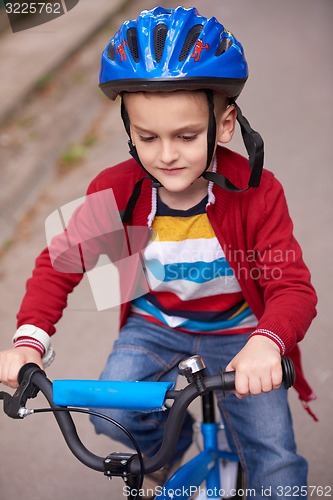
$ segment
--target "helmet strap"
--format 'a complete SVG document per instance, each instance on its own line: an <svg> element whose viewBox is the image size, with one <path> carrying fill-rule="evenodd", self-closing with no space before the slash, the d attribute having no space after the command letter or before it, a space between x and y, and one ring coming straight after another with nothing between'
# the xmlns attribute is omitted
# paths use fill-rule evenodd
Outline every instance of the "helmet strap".
<svg viewBox="0 0 333 500"><path fill-rule="evenodd" d="M215 151L216 135L216 122L214 110L214 94L212 90L204 90L208 100L209 110L209 117L207 133L207 160L206 167L204 173L210 167L213 157Z"/></svg>
<svg viewBox="0 0 333 500"><path fill-rule="evenodd" d="M258 187L260 182L263 167L264 163L264 143L262 138L260 134L251 127L249 122L243 115L238 105L233 101L232 103L235 107L237 111L237 120L240 126L243 139L249 158L249 162L252 170L249 181L248 187Z"/></svg>
<svg viewBox="0 0 333 500"><path fill-rule="evenodd" d="M128 145L130 154L133 158L141 167L145 171L147 175L152 181L152 187L162 187L162 184L146 170L140 159L136 148L132 141L130 130L130 122L129 117L122 97L121 104L121 115L124 125L126 131L129 137Z"/></svg>
<svg viewBox="0 0 333 500"><path fill-rule="evenodd" d="M133 211L140 196L143 182L148 177L146 176L140 179L134 186L133 191L128 201L125 209L121 214L121 218L122 222L126 224L130 224L132 220Z"/></svg>
<svg viewBox="0 0 333 500"><path fill-rule="evenodd" d="M243 115L238 105L237 105L233 99L230 104L234 105L237 111L237 120L240 126L243 139L249 158L250 168L251 166L251 172L248 185L244 190L237 187L228 179L224 176L218 173L205 171L202 175L205 179L213 182L224 189L234 192L243 192L252 187L258 187L260 182L264 161L264 145L263 140L260 134L254 130L253 130L248 121Z"/></svg>

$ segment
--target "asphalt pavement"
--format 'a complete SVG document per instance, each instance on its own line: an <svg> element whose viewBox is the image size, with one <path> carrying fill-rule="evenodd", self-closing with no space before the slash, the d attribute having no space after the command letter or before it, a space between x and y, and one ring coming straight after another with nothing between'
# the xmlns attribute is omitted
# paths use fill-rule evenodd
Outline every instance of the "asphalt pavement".
<svg viewBox="0 0 333 500"><path fill-rule="evenodd" d="M2 254L0 259L1 321L0 349L8 348L15 328L15 316L36 255L45 244L44 223L48 215L64 204L82 196L89 182L99 171L128 157L126 138L119 116L119 103L107 102L97 89L99 56L114 29L126 18L135 17L140 10L156 6L152 1L81 0L77 6L56 21L14 34L8 29L0 35L0 227ZM332 488L332 363L331 285L333 280L330 258L333 245L332 225L333 217L331 187L333 178L331 165L332 101L333 72L331 61L333 5L331 0L302 0L271 2L264 0L197 0L196 5L204 15L215 15L243 42L250 68L250 77L239 102L245 115L265 138L266 168L273 170L284 186L295 226L295 234L301 245L319 297L318 315L302 344L303 360L307 376L319 399L311 407L319 418L318 424L303 410L293 390L290 395L299 450L308 459L310 468L309 485ZM0 499L15 500L21 496L28 500L123 498L121 480L108 481L77 462L67 449L51 415L32 416L23 421L12 421L0 413ZM94 378L98 376L117 334L118 310L97 312L88 284L85 280L70 298L68 308L58 325L54 343L58 357L47 373L52 378ZM124 448L94 434L90 424L80 416L78 423L83 442L97 453L107 454ZM232 144L237 151L245 152L238 133ZM176 7L175 1L160 1L161 6ZM319 489L313 489L312 498L322 497ZM37 397L36 405L44 405L43 398ZM184 6L192 5L186 0Z"/></svg>

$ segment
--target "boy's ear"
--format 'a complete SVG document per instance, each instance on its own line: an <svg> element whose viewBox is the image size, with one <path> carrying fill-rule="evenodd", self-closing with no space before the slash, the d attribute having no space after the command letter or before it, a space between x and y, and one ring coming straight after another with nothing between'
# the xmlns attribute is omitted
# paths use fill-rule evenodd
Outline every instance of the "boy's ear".
<svg viewBox="0 0 333 500"><path fill-rule="evenodd" d="M217 142L224 144L228 143L232 139L235 129L236 122L237 116L237 111L233 104L229 105L219 117L217 117Z"/></svg>

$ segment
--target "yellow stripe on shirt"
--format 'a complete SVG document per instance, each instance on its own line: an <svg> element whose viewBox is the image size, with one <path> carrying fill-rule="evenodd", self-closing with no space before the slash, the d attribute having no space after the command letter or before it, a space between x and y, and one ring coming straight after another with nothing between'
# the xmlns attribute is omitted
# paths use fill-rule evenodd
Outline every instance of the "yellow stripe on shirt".
<svg viewBox="0 0 333 500"><path fill-rule="evenodd" d="M157 233L159 241L182 241L185 239L190 239L207 238L205 239L215 238L215 234L208 219L207 213L197 215L188 217L156 216L153 223L153 228Z"/></svg>

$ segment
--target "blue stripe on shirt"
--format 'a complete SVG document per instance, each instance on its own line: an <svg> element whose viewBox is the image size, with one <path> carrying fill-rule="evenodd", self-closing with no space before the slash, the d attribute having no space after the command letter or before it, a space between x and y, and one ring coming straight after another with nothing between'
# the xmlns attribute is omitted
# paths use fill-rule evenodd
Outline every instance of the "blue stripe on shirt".
<svg viewBox="0 0 333 500"><path fill-rule="evenodd" d="M145 264L154 277L165 282L170 282L178 280L183 280L198 283L205 283L220 277L230 276L234 275L233 271L230 266L225 257L221 257L211 262L206 262L200 261L186 263L188 262L172 263L163 265L158 259L147 260Z"/></svg>

